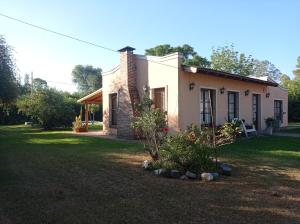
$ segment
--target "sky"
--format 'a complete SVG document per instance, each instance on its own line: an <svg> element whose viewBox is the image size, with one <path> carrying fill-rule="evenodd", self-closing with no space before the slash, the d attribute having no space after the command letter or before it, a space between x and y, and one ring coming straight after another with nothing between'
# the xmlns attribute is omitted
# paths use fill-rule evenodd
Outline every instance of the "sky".
<svg viewBox="0 0 300 224"><path fill-rule="evenodd" d="M134 0L85 1L57 0L46 1L30 0L0 0L0 13L40 26L116 50L128 45L136 48L136 53L143 54L145 49L161 44L180 45L189 43L202 56L210 58L212 47L224 46L233 43L238 51L262 60L269 60L284 73L293 78L292 71L295 67L297 58L300 54L300 29L299 25L300 17L300 0L253 0L249 1L233 0L220 1L214 0L207 1L193 0L154 0L150 1ZM104 71L110 70L119 63L119 54L55 35L8 19L0 16L0 33L13 48L20 75L33 72L34 78L38 77L46 80L50 86L71 92L76 91L76 86L72 83L71 72L75 65L79 64L99 67Z"/></svg>

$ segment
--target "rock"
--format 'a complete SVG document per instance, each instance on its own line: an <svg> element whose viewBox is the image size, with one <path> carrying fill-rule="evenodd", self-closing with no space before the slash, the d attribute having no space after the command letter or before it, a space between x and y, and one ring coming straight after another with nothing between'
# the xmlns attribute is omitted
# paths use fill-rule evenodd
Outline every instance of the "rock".
<svg viewBox="0 0 300 224"><path fill-rule="evenodd" d="M160 169L154 170L154 174L158 176L163 175L167 172L167 170L162 168Z"/></svg>
<svg viewBox="0 0 300 224"><path fill-rule="evenodd" d="M210 173L202 173L201 176L202 180L209 181L210 181L214 180L214 176Z"/></svg>
<svg viewBox="0 0 300 224"><path fill-rule="evenodd" d="M225 164L221 164L220 167L220 171L222 175L231 176L232 169L229 165Z"/></svg>
<svg viewBox="0 0 300 224"><path fill-rule="evenodd" d="M186 176L191 179L196 179L197 175L195 173L188 171L186 171L185 176Z"/></svg>
<svg viewBox="0 0 300 224"><path fill-rule="evenodd" d="M149 160L145 160L144 162L143 160L142 167L145 169L150 169L152 166L152 162Z"/></svg>
<svg viewBox="0 0 300 224"><path fill-rule="evenodd" d="M182 180L187 180L189 178L185 175L183 175L179 178Z"/></svg>
<svg viewBox="0 0 300 224"><path fill-rule="evenodd" d="M171 170L170 173L170 177L175 178L179 178L180 176L180 172L177 170Z"/></svg>

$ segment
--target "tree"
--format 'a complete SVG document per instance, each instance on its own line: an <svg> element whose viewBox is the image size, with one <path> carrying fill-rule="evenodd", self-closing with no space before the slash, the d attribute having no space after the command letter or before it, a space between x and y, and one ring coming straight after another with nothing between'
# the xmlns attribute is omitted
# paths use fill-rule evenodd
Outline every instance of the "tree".
<svg viewBox="0 0 300 224"><path fill-rule="evenodd" d="M247 56L243 53L240 53L234 49L234 45L233 44L229 46L219 47L217 49L213 48L211 58L211 67L214 69L240 75L245 76L251 75L253 72L253 59L251 55Z"/></svg>
<svg viewBox="0 0 300 224"><path fill-rule="evenodd" d="M178 52L182 54L183 58L183 63L187 65L202 67L210 67L210 63L206 58L199 56L195 50L194 52L194 48L187 44L181 45L183 46L172 47L172 46L168 44L163 44L165 45L158 45L152 48L146 49L145 52L146 55L158 56L162 56L173 53Z"/></svg>
<svg viewBox="0 0 300 224"><path fill-rule="evenodd" d="M46 88L44 89L39 89L30 94L20 97L17 102L17 105L20 111L31 117L34 122L41 125L45 129L51 129L55 127L67 127L71 126L73 120L77 113L76 108L78 105L75 100L70 99L65 97L64 93L58 91L54 89Z"/></svg>
<svg viewBox="0 0 300 224"><path fill-rule="evenodd" d="M283 75L281 84L286 88L288 89L288 100L289 98L288 105L288 111L289 121L300 121L300 112L299 114L300 108L300 79L298 78L296 78L292 80L287 77L284 76Z"/></svg>
<svg viewBox="0 0 300 224"><path fill-rule="evenodd" d="M297 59L297 63L296 68L293 72L293 73L295 76L295 78L300 79L300 55Z"/></svg>
<svg viewBox="0 0 300 224"><path fill-rule="evenodd" d="M98 68L94 68L94 67L89 65L85 66L81 65L76 65L73 70L72 73L73 81L77 86L79 92L83 95L85 95L98 89L102 87L102 69Z"/></svg>
<svg viewBox="0 0 300 224"><path fill-rule="evenodd" d="M286 86L289 81L291 80L289 76L285 74L281 74L279 78L280 83L282 86Z"/></svg>
<svg viewBox="0 0 300 224"><path fill-rule="evenodd" d="M33 87L35 91L38 90L39 90L43 89L48 88L47 81L44 80L40 78L36 78L34 79L33 80Z"/></svg>
<svg viewBox="0 0 300 224"><path fill-rule="evenodd" d="M92 124L94 124L95 120L95 115L98 110L99 112L100 106L96 104L91 104L89 107L90 113L91 111L92 119Z"/></svg>
<svg viewBox="0 0 300 224"><path fill-rule="evenodd" d="M16 99L18 91L17 88L17 83L15 75L15 65L13 57L11 51L12 50L10 46L6 43L5 39L1 36L0 37L0 91L0 104L8 104L12 102Z"/></svg>
<svg viewBox="0 0 300 224"><path fill-rule="evenodd" d="M276 81L279 80L281 73L279 69L275 67L275 65L270 62L271 61L265 60L261 61L256 59L253 62L253 74L257 77L265 76L269 76L271 78Z"/></svg>
<svg viewBox="0 0 300 224"><path fill-rule="evenodd" d="M146 55L157 56L164 56L168 54L173 53L175 52L173 46L172 48L169 44L166 44L162 45L158 45L152 48L146 49L145 52Z"/></svg>

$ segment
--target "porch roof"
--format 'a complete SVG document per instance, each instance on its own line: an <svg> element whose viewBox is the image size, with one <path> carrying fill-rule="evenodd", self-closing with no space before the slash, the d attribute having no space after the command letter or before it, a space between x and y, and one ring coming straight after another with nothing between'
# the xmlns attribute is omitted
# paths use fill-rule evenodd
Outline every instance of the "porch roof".
<svg viewBox="0 0 300 224"><path fill-rule="evenodd" d="M249 82L271 86L277 87L278 85L279 84L273 81L264 80L257 78L250 77L244 76L239 75L221 71L217 70L199 67L192 66L182 65L183 70L187 72L196 73L201 73L213 76L222 77L224 78L237 80Z"/></svg>
<svg viewBox="0 0 300 224"><path fill-rule="evenodd" d="M102 89L99 89L78 100L77 102L83 104L102 104L102 98L103 100L102 93Z"/></svg>

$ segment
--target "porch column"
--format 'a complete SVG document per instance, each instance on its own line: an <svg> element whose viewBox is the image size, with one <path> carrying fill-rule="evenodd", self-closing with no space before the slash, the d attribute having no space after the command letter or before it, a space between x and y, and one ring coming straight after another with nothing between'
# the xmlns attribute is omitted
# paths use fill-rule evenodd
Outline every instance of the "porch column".
<svg viewBox="0 0 300 224"><path fill-rule="evenodd" d="M86 102L85 107L85 122L86 130L88 130L88 105Z"/></svg>

